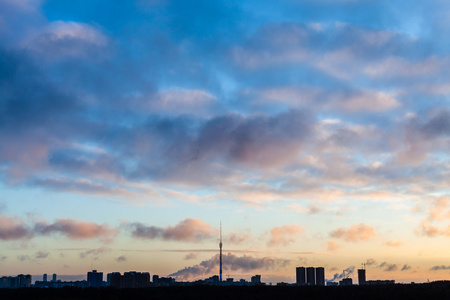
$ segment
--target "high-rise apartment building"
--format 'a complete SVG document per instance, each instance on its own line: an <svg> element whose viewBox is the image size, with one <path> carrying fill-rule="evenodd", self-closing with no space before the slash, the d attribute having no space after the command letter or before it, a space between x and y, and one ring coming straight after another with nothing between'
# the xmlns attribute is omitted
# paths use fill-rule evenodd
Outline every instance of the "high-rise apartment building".
<svg viewBox="0 0 450 300"><path fill-rule="evenodd" d="M306 269L306 278L307 284L312 286L316 285L316 284L315 267L309 267L307 268Z"/></svg>
<svg viewBox="0 0 450 300"><path fill-rule="evenodd" d="M90 287L100 288L103 284L103 272L97 272L97 270L93 270L92 272L88 272L87 275L87 280Z"/></svg>
<svg viewBox="0 0 450 300"><path fill-rule="evenodd" d="M324 268L322 267L318 267L315 269L316 277L316 285L321 286L325 286L325 277Z"/></svg>
<svg viewBox="0 0 450 300"><path fill-rule="evenodd" d="M306 269L303 267L297 267L296 270L296 284L299 285L305 285L306 283Z"/></svg>
<svg viewBox="0 0 450 300"><path fill-rule="evenodd" d="M358 269L358 283L359 285L363 285L366 284L366 270L364 269Z"/></svg>

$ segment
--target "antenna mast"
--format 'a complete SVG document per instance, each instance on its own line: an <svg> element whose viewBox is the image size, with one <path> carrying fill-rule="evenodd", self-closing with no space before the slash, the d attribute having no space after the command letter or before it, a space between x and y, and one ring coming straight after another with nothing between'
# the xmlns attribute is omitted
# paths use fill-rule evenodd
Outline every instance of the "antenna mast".
<svg viewBox="0 0 450 300"><path fill-rule="evenodd" d="M220 277L219 279L221 283L222 280L222 244L223 246L222 241L222 226L220 221L220 241L219 245L220 251L220 257L219 255L220 261Z"/></svg>

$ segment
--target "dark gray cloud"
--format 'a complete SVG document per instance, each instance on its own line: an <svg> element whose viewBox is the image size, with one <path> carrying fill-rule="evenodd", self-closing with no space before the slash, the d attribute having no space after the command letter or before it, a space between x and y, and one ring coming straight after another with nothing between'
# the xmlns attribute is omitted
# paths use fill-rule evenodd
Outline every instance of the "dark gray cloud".
<svg viewBox="0 0 450 300"><path fill-rule="evenodd" d="M127 257L123 255L116 258L117 263L118 262L123 262L127 261Z"/></svg>
<svg viewBox="0 0 450 300"><path fill-rule="evenodd" d="M429 269L429 270L433 271L444 270L450 270L450 266L440 265L436 265L438 266L434 266Z"/></svg>
<svg viewBox="0 0 450 300"><path fill-rule="evenodd" d="M393 271L397 271L398 269L398 268L397 264L390 264L386 262L383 262L377 267L382 268L383 268L383 271L389 271L387 272Z"/></svg>
<svg viewBox="0 0 450 300"><path fill-rule="evenodd" d="M401 269L401 271L406 271L411 269L412 267L410 265L406 265L406 263Z"/></svg>
<svg viewBox="0 0 450 300"><path fill-rule="evenodd" d="M289 264L290 260L269 257L257 258L249 256L243 256L239 257L233 254L229 253L223 256L223 270L227 271L242 272L246 272L258 270L267 270L281 268ZM210 259L203 261L198 265L187 267L169 275L174 277L178 280L190 280L210 274L216 273L219 267L219 255L217 254Z"/></svg>

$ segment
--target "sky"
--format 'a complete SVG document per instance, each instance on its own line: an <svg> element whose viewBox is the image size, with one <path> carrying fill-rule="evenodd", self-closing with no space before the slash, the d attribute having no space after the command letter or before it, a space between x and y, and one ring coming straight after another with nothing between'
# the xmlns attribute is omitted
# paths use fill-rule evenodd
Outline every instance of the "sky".
<svg viewBox="0 0 450 300"><path fill-rule="evenodd" d="M450 39L450 2L442 0L243 0L136 0L132 1L86 0L0 0L0 275L33 274L36 281L44 273L80 277L93 268L105 273L135 271L174 277L180 281L203 279L219 273L218 260L219 229L222 222L224 278L246 279L260 273L263 282L295 282L295 267L324 267L327 281L342 278L343 269L357 283L356 269L366 264L367 280L388 279L404 282L450 279Z"/></svg>

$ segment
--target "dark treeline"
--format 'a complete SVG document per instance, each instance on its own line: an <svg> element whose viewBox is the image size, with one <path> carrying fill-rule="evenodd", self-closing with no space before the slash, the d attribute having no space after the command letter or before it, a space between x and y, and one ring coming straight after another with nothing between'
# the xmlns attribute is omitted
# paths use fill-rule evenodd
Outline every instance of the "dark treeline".
<svg viewBox="0 0 450 300"><path fill-rule="evenodd" d="M61 299L76 300L88 299L103 300L132 300L161 299L212 300L233 299L231 300L273 299L277 300L294 299L300 300L305 299L343 299L347 300L358 299L428 299L450 299L450 281L425 284L407 285L365 286L331 287L321 287L313 286L309 287L283 286L240 286L230 287L208 286L170 287L163 287L140 289L125 289L103 288L99 289L91 288L86 289L74 288L34 288L12 289L0 289L0 299L4 300L17 299L40 300L57 300Z"/></svg>

